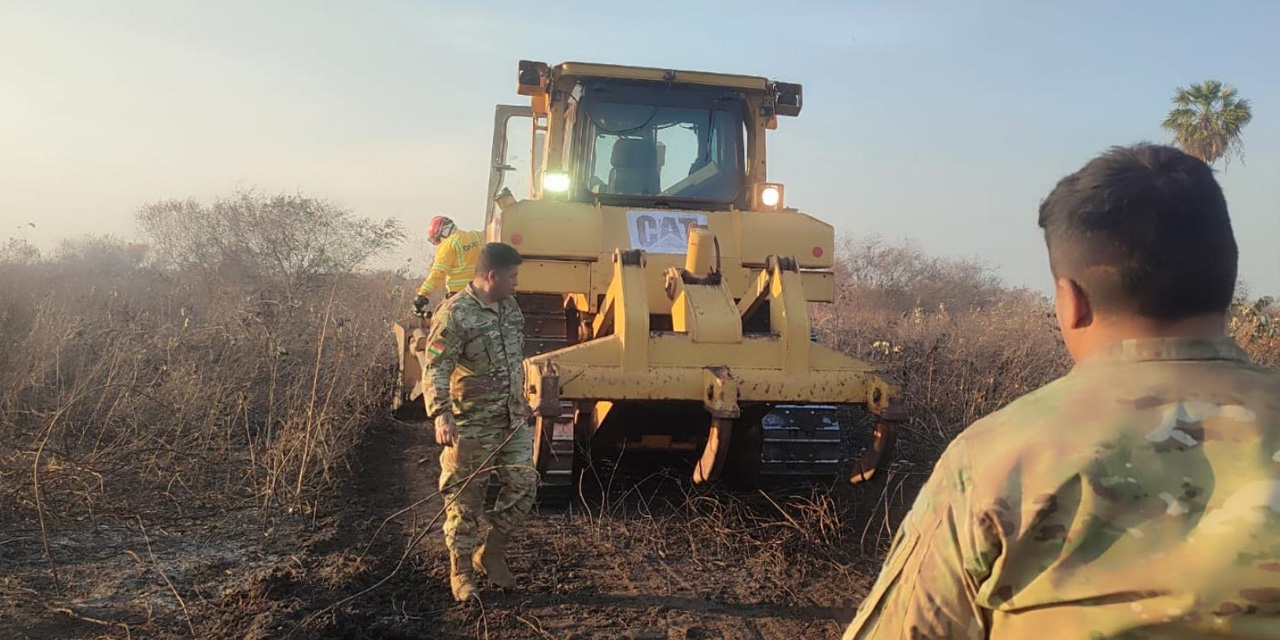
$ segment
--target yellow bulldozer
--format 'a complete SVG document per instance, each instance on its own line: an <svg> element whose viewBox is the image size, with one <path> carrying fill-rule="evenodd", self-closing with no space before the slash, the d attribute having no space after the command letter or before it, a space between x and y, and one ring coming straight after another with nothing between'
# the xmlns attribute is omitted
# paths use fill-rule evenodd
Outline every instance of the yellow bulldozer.
<svg viewBox="0 0 1280 640"><path fill-rule="evenodd" d="M518 94L531 98L528 106L497 106L485 223L486 240L509 243L524 255L517 298L526 318L527 395L534 414L535 460L545 489L568 488L591 457L645 451L685 451L694 460L693 481L706 482L724 475L751 484L764 475L834 476L842 458L841 407L858 405L870 413L871 444L853 464L851 482L868 480L886 460L903 413L899 387L870 366L817 343L810 328L809 305L834 300L834 229L787 205L784 186L767 178L766 132L777 128L779 117L798 116L802 105L802 86L752 76L569 62L554 66L523 60L518 66ZM415 319L396 325L401 377L395 408L420 406L425 326Z"/></svg>

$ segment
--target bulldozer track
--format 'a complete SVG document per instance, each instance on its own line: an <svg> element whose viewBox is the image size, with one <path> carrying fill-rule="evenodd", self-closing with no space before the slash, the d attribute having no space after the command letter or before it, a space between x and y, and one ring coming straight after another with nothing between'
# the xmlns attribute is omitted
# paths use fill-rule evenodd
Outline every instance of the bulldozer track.
<svg viewBox="0 0 1280 640"><path fill-rule="evenodd" d="M545 504L562 504L568 502L573 496L577 481L576 475L575 408L572 402L560 401L560 416L552 418L534 418L549 421L551 440L548 453L550 461L542 472L538 495L539 502ZM552 294L520 294L517 298L525 318L525 330L524 353L525 357L562 348L572 343L561 296Z"/></svg>

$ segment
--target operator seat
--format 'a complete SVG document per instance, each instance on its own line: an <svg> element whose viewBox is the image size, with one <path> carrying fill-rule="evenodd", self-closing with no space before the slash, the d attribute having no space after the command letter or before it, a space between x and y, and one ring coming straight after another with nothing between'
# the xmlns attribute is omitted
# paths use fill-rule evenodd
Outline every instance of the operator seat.
<svg viewBox="0 0 1280 640"><path fill-rule="evenodd" d="M614 144L611 155L611 166L609 181L609 192L613 194L638 195L657 195L660 191L660 176L655 145L643 139L635 138L619 138Z"/></svg>

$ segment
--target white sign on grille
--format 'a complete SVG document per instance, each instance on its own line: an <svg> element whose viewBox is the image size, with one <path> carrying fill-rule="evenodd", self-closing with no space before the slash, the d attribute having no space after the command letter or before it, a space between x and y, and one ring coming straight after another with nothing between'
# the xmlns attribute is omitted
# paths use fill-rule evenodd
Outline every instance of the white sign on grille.
<svg viewBox="0 0 1280 640"><path fill-rule="evenodd" d="M674 211L629 210L627 214L631 248L644 250L649 253L670 254L683 254L687 252L688 228L690 224L706 225L706 214Z"/></svg>

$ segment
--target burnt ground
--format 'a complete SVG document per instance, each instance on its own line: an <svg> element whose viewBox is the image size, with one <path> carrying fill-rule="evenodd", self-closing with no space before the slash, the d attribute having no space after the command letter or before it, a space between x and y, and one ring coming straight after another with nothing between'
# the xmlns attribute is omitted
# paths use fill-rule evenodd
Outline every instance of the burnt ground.
<svg viewBox="0 0 1280 640"><path fill-rule="evenodd" d="M453 603L447 587L448 565L439 528L441 503L435 492L439 450L423 428L398 422L369 429L349 480L329 505L266 519L254 505L202 510L178 504L169 519L115 518L49 523L48 540L57 575L55 583L37 522L5 523L0 529L0 638L431 638L554 639L838 638L873 578L890 531L923 471L903 461L878 482L857 486L772 487L767 493L692 488L680 470L640 471L624 467L589 474L577 498L567 506L537 508L526 534L514 542L510 561L522 585L509 593L485 587L483 605Z"/></svg>

